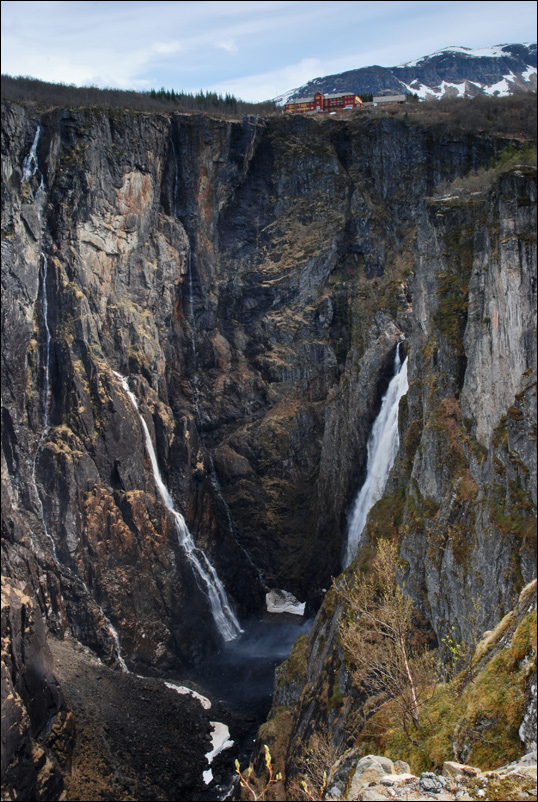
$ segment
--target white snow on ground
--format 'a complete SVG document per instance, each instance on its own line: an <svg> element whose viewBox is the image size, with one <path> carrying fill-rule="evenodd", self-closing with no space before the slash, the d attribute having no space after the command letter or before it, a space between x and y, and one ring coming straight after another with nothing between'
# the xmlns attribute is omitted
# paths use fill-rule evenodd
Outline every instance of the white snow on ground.
<svg viewBox="0 0 538 802"><path fill-rule="evenodd" d="M532 75L536 75L537 71L537 68L533 66L529 66L528 69L521 73L521 77L526 81L530 81Z"/></svg>
<svg viewBox="0 0 538 802"><path fill-rule="evenodd" d="M212 705L211 704L210 700L185 686L181 686L170 682L165 682L165 685L180 694L188 694L192 696L198 700L201 704L204 709L210 709Z"/></svg>
<svg viewBox="0 0 538 802"><path fill-rule="evenodd" d="M304 615L305 603L300 603L293 594L287 591L275 589L266 594L266 608L269 613L290 613L296 615Z"/></svg>
<svg viewBox="0 0 538 802"><path fill-rule="evenodd" d="M512 72L508 75L504 76L502 80L495 84L488 87L484 89L484 92L489 95L492 95L497 93L502 96L509 95L511 88L509 82L512 82L516 79Z"/></svg>
<svg viewBox="0 0 538 802"><path fill-rule="evenodd" d="M506 46L501 44L492 47L482 48L468 48L460 46L450 46L439 50L427 56L422 57L418 59L400 64L398 67L413 67L428 59L444 53L448 53L452 52L475 57L500 57L511 55L501 49Z"/></svg>
<svg viewBox="0 0 538 802"><path fill-rule="evenodd" d="M439 91L423 84L404 84L410 92L417 94L422 99L440 98L444 97L448 88L452 88L456 89L458 93L458 97L465 97L466 82L465 81L458 84L442 81ZM468 81L467 83L472 84L477 87L483 89L484 93L490 95L497 93L502 96L511 95L511 88L510 83L514 83L518 78L512 72L504 76L502 80L489 87L476 81ZM529 76L536 72L536 68L531 67L527 72ZM530 77L525 79L530 80Z"/></svg>
<svg viewBox="0 0 538 802"><path fill-rule="evenodd" d="M404 84L411 93L417 94L419 98L425 99L437 96L431 88L423 84L418 84L418 87L415 82L411 85Z"/></svg>
<svg viewBox="0 0 538 802"><path fill-rule="evenodd" d="M230 734L228 726L220 722L210 721L212 729L211 737L212 747L211 751L205 754L209 764L211 764L214 758L222 751L231 747L235 742L229 738ZM164 684L178 693L191 695L199 701L204 709L211 709L211 704L210 700L185 686L178 685L170 682L165 682ZM206 785L212 782L213 778L212 770L210 768L203 772L203 780Z"/></svg>
<svg viewBox="0 0 538 802"><path fill-rule="evenodd" d="M436 93L439 98L445 94L446 94L446 88L456 88L459 97L465 97L466 82L464 81L458 84L442 81L441 86L441 91L438 93Z"/></svg>
<svg viewBox="0 0 538 802"><path fill-rule="evenodd" d="M210 769L209 769L203 772L203 778L204 782L206 785L212 782L213 778L212 770Z"/></svg>
<svg viewBox="0 0 538 802"><path fill-rule="evenodd" d="M212 746L212 750L205 754L209 764L211 764L214 758L222 751L231 747L235 742L229 738L229 728L223 723L211 721L210 723L213 729L211 736ZM209 769L202 773L205 784L209 784L213 779L212 770Z"/></svg>
<svg viewBox="0 0 538 802"><path fill-rule="evenodd" d="M301 87L299 87L288 91L272 99L275 104L283 106L287 103L289 98L295 93L298 92Z"/></svg>

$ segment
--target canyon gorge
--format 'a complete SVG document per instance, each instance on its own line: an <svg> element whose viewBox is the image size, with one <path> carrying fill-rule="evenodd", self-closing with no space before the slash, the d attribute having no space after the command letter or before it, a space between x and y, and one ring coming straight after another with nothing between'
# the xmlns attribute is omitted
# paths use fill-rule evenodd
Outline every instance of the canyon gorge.
<svg viewBox="0 0 538 802"><path fill-rule="evenodd" d="M38 108L2 102L2 604L3 798L74 799L82 791L69 782L76 750L92 738L106 745L85 757L87 763L126 749L120 729L152 742L136 765L117 773L107 790L95 781L92 799L211 799L202 782L209 716L200 724L196 700L165 688L162 679L195 677L266 612L266 593L276 589L294 594L312 625L278 673L270 719L286 738L282 764L290 778L297 770L301 749L322 729L339 754L356 744L355 713L362 703L337 634L346 608L332 584L353 556L367 573L380 538L397 543L402 568L398 580L413 604L416 629L433 648L447 641L472 644L515 608L521 593L536 577L536 167L516 156L526 143L513 138L377 113L322 120L281 115L232 121L201 114L161 114L97 108ZM406 391L396 405L399 446L385 489L361 532L358 554L346 557L348 519L367 472L368 438L395 370L405 360ZM91 707L106 684L124 708L99 723ZM521 694L521 715L532 709L536 681L535 654ZM216 705L215 715L246 735L248 726ZM148 704L138 723L122 718ZM86 683L74 713L78 677Z"/></svg>

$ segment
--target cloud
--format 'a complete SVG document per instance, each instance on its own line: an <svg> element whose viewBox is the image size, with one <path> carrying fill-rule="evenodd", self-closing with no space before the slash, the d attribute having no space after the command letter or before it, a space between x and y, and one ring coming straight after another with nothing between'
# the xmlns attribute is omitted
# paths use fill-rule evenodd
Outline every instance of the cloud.
<svg viewBox="0 0 538 802"><path fill-rule="evenodd" d="M149 52L152 52L156 54L164 54L166 55L178 52L182 46L179 42L175 41L170 43L162 42L158 42L154 44L149 48Z"/></svg>
<svg viewBox="0 0 538 802"><path fill-rule="evenodd" d="M215 46L218 48L223 50L231 54L238 52L238 48L236 42L232 39L227 39L229 40L217 42Z"/></svg>
<svg viewBox="0 0 538 802"><path fill-rule="evenodd" d="M315 58L306 58L295 64L291 64L279 69L260 74L244 76L211 85L212 90L220 93L229 92L239 98L256 102L266 100L276 96L283 91L282 86L288 89L297 88L320 73L322 69L322 62Z"/></svg>
<svg viewBox="0 0 538 802"><path fill-rule="evenodd" d="M527 41L535 35L536 3L516 0L508 4L491 0L484 15L484 3L471 0L386 0L382 3L314 0L207 0L200 2L129 0L98 2L17 2L2 2L2 71L14 75L31 75L43 80L136 89L157 87L196 92L201 88L256 101L274 97L317 77L375 64L393 66L453 44L476 47L505 42Z"/></svg>

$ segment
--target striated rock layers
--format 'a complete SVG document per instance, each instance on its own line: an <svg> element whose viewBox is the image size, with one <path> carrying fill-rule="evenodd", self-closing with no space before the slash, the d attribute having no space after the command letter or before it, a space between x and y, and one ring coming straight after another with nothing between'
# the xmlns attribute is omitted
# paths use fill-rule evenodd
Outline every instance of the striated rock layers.
<svg viewBox="0 0 538 802"><path fill-rule="evenodd" d="M495 624L534 572L530 525L536 502L535 428L536 172L524 167L491 174L476 194L435 200L436 187L489 163L507 143L485 134L459 134L385 118L342 121L275 118L229 122L198 115L163 116L94 109L38 111L4 103L2 115L2 426L3 570L34 599L53 635L69 633L111 665L123 658L132 670L161 674L187 666L220 641L206 602L179 544L173 520L156 493L141 422L114 371L128 378L155 446L162 477L195 538L215 566L240 617L261 609L268 588L285 588L315 611L340 564L347 510L364 476L367 437L390 375L394 347L404 334L408 344L410 390L400 409L401 447L378 522L380 530L398 531L414 602L439 638L452 623L462 629L480 597L481 628ZM309 679L330 649L334 622L326 610L315 627ZM327 629L323 651L318 635Z"/></svg>

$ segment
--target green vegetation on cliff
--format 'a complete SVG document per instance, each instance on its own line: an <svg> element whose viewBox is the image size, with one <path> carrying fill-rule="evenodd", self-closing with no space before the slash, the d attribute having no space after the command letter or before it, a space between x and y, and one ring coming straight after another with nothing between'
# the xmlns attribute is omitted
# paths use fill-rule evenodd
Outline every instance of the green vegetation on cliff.
<svg viewBox="0 0 538 802"><path fill-rule="evenodd" d="M536 610L527 613L529 607L536 606L536 580L522 592L517 611L509 613L492 632L486 633L465 667L452 681L432 687L429 699L423 705L420 725L410 739L403 727L397 725L398 717L393 701L373 714L362 731L359 740L366 754L372 752L402 759L408 762L415 773L442 769L443 762L453 760L490 770L516 759L525 753L519 732L528 702L531 684L536 676Z"/></svg>

